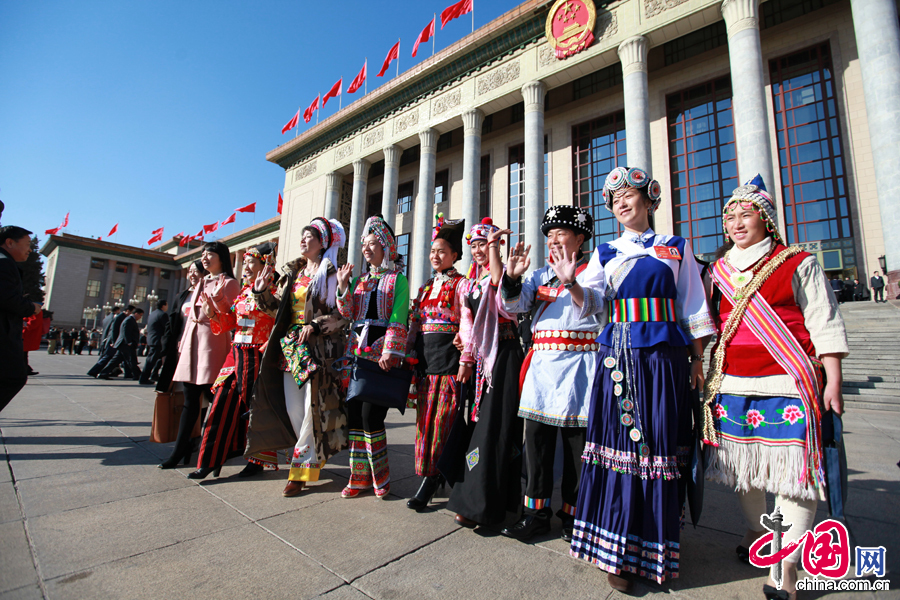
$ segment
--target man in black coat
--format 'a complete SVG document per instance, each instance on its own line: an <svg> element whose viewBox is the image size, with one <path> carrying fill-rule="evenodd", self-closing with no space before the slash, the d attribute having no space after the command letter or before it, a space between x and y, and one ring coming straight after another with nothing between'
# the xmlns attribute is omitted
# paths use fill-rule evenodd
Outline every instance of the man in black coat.
<svg viewBox="0 0 900 600"><path fill-rule="evenodd" d="M839 303L843 303L844 299L843 291L844 285L839 276L836 275L831 279L830 284L831 288L835 294L835 298Z"/></svg>
<svg viewBox="0 0 900 600"><path fill-rule="evenodd" d="M160 300L155 310L150 313L147 324L147 339L148 353L144 368L141 374L140 383L145 386L153 383L159 378L163 348L162 342L169 316L166 314L167 300Z"/></svg>
<svg viewBox="0 0 900 600"><path fill-rule="evenodd" d="M858 301L867 300L869 295L868 290L866 284L858 279L854 279L854 301Z"/></svg>
<svg viewBox="0 0 900 600"><path fill-rule="evenodd" d="M113 306L111 311L103 320L101 325L102 331L100 340L99 351L102 352L108 346L112 325L120 310L119 306Z"/></svg>
<svg viewBox="0 0 900 600"><path fill-rule="evenodd" d="M24 352L23 339L23 319L42 310L42 305L28 300L24 294L21 276L17 263L25 262L31 252L31 232L23 228L15 226L0 227L0 412L24 386L27 380L27 369Z"/></svg>
<svg viewBox="0 0 900 600"><path fill-rule="evenodd" d="M113 318L108 324L108 328L104 328L103 337L101 340L101 351L100 356L96 364L89 370L87 374L92 377L97 377L100 373L111 360L115 354L114 344L119 336L122 323L135 307L130 306L121 312L117 312L119 308L115 307L112 314Z"/></svg>
<svg viewBox="0 0 900 600"><path fill-rule="evenodd" d="M110 374L121 364L125 372L125 377L137 380L141 374L135 370L134 355L140 336L140 329L136 320L144 313L143 309L128 306L125 311L125 316L122 320L118 336L111 345L114 350L113 357L103 368L97 376L98 379L110 379Z"/></svg>
<svg viewBox="0 0 900 600"><path fill-rule="evenodd" d="M886 302L884 299L884 294L885 282L879 271L875 271L870 279L870 286L873 291L873 298L875 302Z"/></svg>

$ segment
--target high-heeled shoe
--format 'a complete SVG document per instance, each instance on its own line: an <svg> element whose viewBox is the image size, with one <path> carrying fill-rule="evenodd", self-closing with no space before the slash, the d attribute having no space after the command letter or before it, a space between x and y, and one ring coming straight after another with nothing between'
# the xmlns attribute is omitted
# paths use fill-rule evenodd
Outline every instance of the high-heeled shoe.
<svg viewBox="0 0 900 600"><path fill-rule="evenodd" d="M183 465L186 466L190 463L193 452L189 449L186 453L180 456L174 454L157 466L160 469L172 469L177 467L179 462L183 461Z"/></svg>
<svg viewBox="0 0 900 600"><path fill-rule="evenodd" d="M413 497L408 500L407 507L419 512L425 508L431 501L437 490L439 485L443 488L445 481L442 474L424 477L419 489Z"/></svg>
<svg viewBox="0 0 900 600"><path fill-rule="evenodd" d="M188 474L187 478L192 479L197 479L201 480L206 478L210 473L213 473L214 477L218 477L221 470L221 466L216 467L204 467L197 470L189 474Z"/></svg>
<svg viewBox="0 0 900 600"><path fill-rule="evenodd" d="M238 477L243 478L250 477L258 474L264 472L264 467L261 465L252 462L248 462L246 466L237 474Z"/></svg>

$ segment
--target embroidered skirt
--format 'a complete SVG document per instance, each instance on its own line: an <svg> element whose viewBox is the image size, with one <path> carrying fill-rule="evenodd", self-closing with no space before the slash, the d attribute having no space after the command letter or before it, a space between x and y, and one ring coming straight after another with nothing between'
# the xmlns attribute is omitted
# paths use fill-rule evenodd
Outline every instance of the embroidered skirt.
<svg viewBox="0 0 900 600"><path fill-rule="evenodd" d="M659 583L678 577L681 521L684 491L679 489L679 464L687 455L691 438L690 369L684 348L660 344L652 347L626 350L623 360L630 358L634 367L633 416L639 416L644 441L649 447L649 456L641 457L638 444L628 436L632 426L622 425L622 413L611 376L616 367L610 368L603 364L606 358L613 355L611 348L601 345L592 393L576 515L570 554L613 574L632 573Z"/></svg>
<svg viewBox="0 0 900 600"><path fill-rule="evenodd" d="M454 375L425 375L417 380L418 390L416 424L415 468L416 475L429 476L438 474L438 464L456 413L456 406L459 399L460 386L456 381Z"/></svg>

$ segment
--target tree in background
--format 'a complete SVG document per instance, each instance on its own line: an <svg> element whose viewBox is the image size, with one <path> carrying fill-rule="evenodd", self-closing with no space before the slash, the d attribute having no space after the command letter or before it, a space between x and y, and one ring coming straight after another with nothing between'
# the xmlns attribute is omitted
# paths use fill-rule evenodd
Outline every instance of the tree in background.
<svg viewBox="0 0 900 600"><path fill-rule="evenodd" d="M39 245L37 236L34 236L31 241L31 247L32 251L25 263L20 264L22 276L23 289L26 297L31 301L36 302L43 302L44 298L43 285L44 287L45 279L43 272L43 263L41 255L38 251Z"/></svg>

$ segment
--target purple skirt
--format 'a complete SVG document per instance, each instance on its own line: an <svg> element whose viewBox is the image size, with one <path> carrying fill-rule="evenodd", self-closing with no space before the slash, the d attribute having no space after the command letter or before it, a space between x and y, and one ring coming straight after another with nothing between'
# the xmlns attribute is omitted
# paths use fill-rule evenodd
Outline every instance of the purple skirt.
<svg viewBox="0 0 900 600"><path fill-rule="evenodd" d="M604 359L612 355L612 348L601 346L591 399L580 486L570 554L615 575L626 571L659 583L678 577L680 533L684 500L684 488L680 484L679 464L686 460L691 439L691 412L690 367L685 348L659 344L654 347L631 349L634 368L633 416L639 414L644 443L649 447L649 456L641 457L638 444L628 436L633 426L624 426L611 374L616 369L603 366Z"/></svg>

